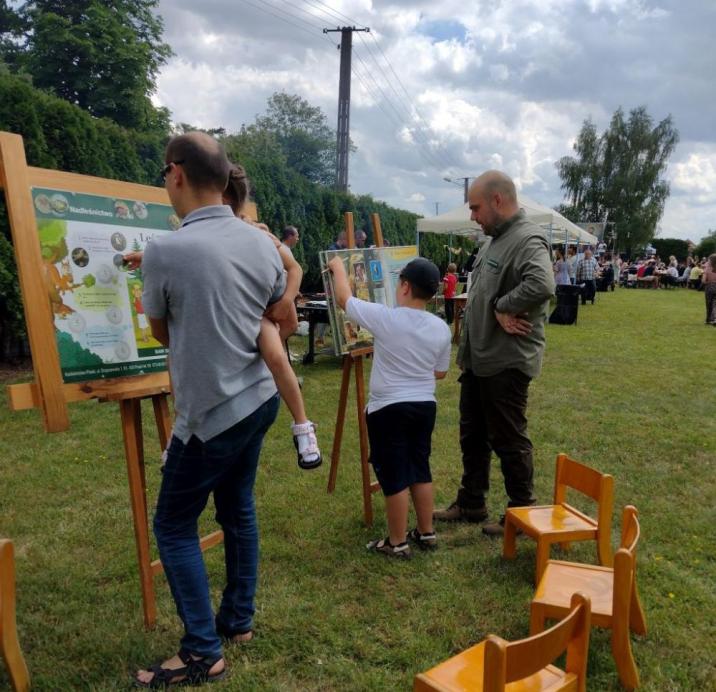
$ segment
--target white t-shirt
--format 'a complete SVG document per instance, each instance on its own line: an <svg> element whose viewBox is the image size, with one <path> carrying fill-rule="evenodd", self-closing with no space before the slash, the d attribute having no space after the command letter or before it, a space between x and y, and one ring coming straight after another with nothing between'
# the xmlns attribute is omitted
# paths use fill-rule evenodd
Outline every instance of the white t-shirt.
<svg viewBox="0 0 716 692"><path fill-rule="evenodd" d="M447 324L434 315L423 310L404 307L390 308L380 304L371 303L351 297L346 304L346 316L368 330L374 336L374 358L370 381L370 391L367 411L371 413L391 404L405 402L435 401L435 381L434 372L448 371L451 352L451 334Z"/></svg>

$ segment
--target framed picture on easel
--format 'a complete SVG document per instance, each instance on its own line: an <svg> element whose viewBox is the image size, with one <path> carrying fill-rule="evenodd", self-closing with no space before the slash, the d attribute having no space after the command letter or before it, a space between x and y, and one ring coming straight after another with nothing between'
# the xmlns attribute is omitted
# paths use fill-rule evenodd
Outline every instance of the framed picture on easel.
<svg viewBox="0 0 716 692"><path fill-rule="evenodd" d="M372 335L358 324L353 324L334 300L333 274L327 270L328 261L337 256L343 260L352 290L354 296L362 300L387 305L393 308L395 301L395 292L400 273L405 265L418 256L417 247L411 246L356 248L323 251L319 254L333 337L333 343L336 355L345 355L356 349L372 346Z"/></svg>

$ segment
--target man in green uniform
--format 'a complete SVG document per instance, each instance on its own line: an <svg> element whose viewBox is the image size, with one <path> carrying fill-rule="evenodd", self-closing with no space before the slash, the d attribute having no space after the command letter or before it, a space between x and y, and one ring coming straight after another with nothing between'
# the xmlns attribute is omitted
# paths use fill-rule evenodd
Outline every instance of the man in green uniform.
<svg viewBox="0 0 716 692"><path fill-rule="evenodd" d="M474 181L469 191L471 218L481 226L488 238L476 260L464 317L464 324L457 359L461 371L460 428L463 474L456 500L447 509L435 512L435 520L483 522L488 518L486 497L489 487L490 458L493 449L500 459L509 506L534 505L532 444L527 434L526 406L530 381L539 374L545 343L545 324L549 300L555 289L549 242L543 230L528 219L519 207L514 182L500 171L488 171ZM504 519L482 527L487 535L502 535Z"/></svg>

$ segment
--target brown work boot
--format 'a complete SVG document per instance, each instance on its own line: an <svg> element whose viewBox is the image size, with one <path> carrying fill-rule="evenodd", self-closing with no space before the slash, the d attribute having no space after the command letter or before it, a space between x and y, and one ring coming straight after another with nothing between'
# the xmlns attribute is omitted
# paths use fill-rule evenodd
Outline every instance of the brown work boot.
<svg viewBox="0 0 716 692"><path fill-rule="evenodd" d="M488 517L488 513L486 507L476 508L467 508L461 507L455 500L447 509L434 511L433 514L433 520L438 521L444 521L478 523L485 521Z"/></svg>
<svg viewBox="0 0 716 692"><path fill-rule="evenodd" d="M503 537L504 533L505 515L501 515L499 522L491 522L483 525L482 530L483 534L492 537ZM516 535L522 535L522 530L516 527Z"/></svg>

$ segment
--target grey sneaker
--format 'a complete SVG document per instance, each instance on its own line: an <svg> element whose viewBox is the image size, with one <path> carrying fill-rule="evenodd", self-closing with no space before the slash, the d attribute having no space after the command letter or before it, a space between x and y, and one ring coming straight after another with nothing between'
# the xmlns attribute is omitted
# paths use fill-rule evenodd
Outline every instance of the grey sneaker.
<svg viewBox="0 0 716 692"><path fill-rule="evenodd" d="M407 533L407 539L411 541L422 550L433 550L437 549L437 540L435 532L421 534L417 527Z"/></svg>
<svg viewBox="0 0 716 692"><path fill-rule="evenodd" d="M433 519L436 521L443 521L479 523L485 521L488 517L488 512L486 507L476 508L463 508L455 501L446 510L438 510L433 512Z"/></svg>
<svg viewBox="0 0 716 692"><path fill-rule="evenodd" d="M389 537L373 540L366 545L367 550L374 552L381 553L390 557L401 559L409 559L413 556L407 541L405 541L395 546L390 543Z"/></svg>

